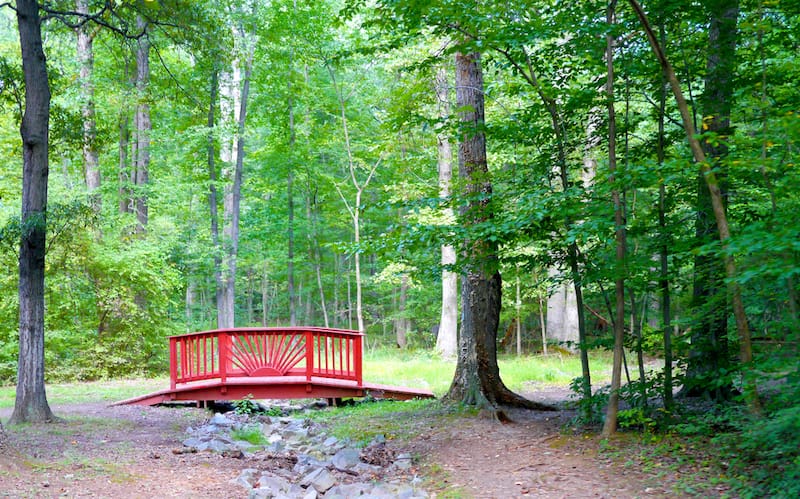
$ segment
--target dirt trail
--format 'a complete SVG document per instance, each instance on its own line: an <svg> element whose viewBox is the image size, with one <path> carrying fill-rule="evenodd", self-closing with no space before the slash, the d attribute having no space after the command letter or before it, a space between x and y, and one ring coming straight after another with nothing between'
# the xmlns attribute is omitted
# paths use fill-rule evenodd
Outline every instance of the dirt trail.
<svg viewBox="0 0 800 499"><path fill-rule="evenodd" d="M172 450L180 448L187 427L200 423L209 416L204 411L184 408L110 407L100 404L54 406L55 413L67 419L65 423L49 425L29 425L8 429L11 442L22 455L22 466L0 465L0 497L85 497L108 498L195 497L235 498L248 497L242 488L229 483L244 468L259 467L259 463L207 453L175 454ZM569 413L510 412L515 424L500 424L490 419L460 418L443 425L441 420L417 420L418 436L407 445L421 459L417 472L430 479L426 487L433 497L513 498L526 497L580 498L585 497L629 498L640 497L675 497L657 477L630 471L596 456L597 442L580 437L566 437L559 432ZM0 417L6 420L11 410L0 410Z"/></svg>

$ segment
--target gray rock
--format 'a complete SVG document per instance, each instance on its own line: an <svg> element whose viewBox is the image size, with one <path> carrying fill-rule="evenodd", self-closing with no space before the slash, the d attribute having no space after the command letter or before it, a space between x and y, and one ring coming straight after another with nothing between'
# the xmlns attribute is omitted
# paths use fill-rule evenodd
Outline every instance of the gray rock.
<svg viewBox="0 0 800 499"><path fill-rule="evenodd" d="M226 451L233 450L233 446L219 440L215 439L209 442L208 442L206 450L213 452L216 452L220 453Z"/></svg>
<svg viewBox="0 0 800 499"><path fill-rule="evenodd" d="M411 468L412 464L412 456L407 453L403 453L398 455L393 464L393 466L401 470L407 470Z"/></svg>
<svg viewBox="0 0 800 499"><path fill-rule="evenodd" d="M288 492L292 484L284 478L269 472L263 472L256 483L258 488L262 488L271 489L274 494Z"/></svg>
<svg viewBox="0 0 800 499"><path fill-rule="evenodd" d="M306 486L313 487L317 492L324 493L335 485L336 481L332 474L325 468L316 468L301 479L299 483L302 486Z"/></svg>
<svg viewBox="0 0 800 499"><path fill-rule="evenodd" d="M380 466L372 465L363 462L359 462L350 470L363 476L364 475L370 476L377 475L381 474L383 470Z"/></svg>
<svg viewBox="0 0 800 499"><path fill-rule="evenodd" d="M372 489L371 485L364 483L355 483L351 484L340 484L333 487L326 492L323 499L348 499L361 496L368 496Z"/></svg>
<svg viewBox="0 0 800 499"><path fill-rule="evenodd" d="M248 468L243 470L242 470L238 477L234 479L230 480L230 482L241 486L248 489L252 488L256 480L256 476L258 473L258 469Z"/></svg>
<svg viewBox="0 0 800 499"><path fill-rule="evenodd" d="M182 442L185 447L196 448L202 444L203 442L202 440L196 437L190 437Z"/></svg>
<svg viewBox="0 0 800 499"><path fill-rule="evenodd" d="M360 453L358 450L351 448L344 448L336 453L331 460L331 464L336 468L340 470L349 470L357 465L360 461Z"/></svg>
<svg viewBox="0 0 800 499"><path fill-rule="evenodd" d="M236 422L221 414L216 414L210 419L209 424L212 425L228 427L232 426Z"/></svg>

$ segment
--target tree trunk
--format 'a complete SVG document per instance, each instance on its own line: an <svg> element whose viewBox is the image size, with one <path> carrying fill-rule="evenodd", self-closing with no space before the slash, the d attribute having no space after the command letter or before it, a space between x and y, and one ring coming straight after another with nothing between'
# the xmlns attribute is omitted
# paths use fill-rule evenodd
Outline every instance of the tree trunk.
<svg viewBox="0 0 800 499"><path fill-rule="evenodd" d="M297 326L296 304L294 278L294 212L293 185L294 181L293 160L293 155L296 138L294 112L294 100L292 94L291 78L292 68L292 62L290 56L290 73L287 79L289 123L289 152L290 156L287 167L287 218L287 290L289 306L290 322L290 326Z"/></svg>
<svg viewBox="0 0 800 499"><path fill-rule="evenodd" d="M77 56L80 67L79 74L81 97L81 106L83 138L82 142L84 178L86 186L92 198L92 203L96 212L101 211L101 198L96 191L100 186L101 181L96 144L96 127L93 76L93 42L94 34L90 32L88 24L83 24L76 29L77 45ZM76 0L76 12L84 16L89 15L88 0Z"/></svg>
<svg viewBox="0 0 800 499"><path fill-rule="evenodd" d="M718 400L730 398L732 394L732 384L720 385L716 379L718 373L729 369L728 331L727 326L729 307L727 292L724 281L725 273L723 262L713 255L701 254L695 257L694 287L692 304L700 321L692 326L692 345L687 372L688 392L692 394L708 394ZM703 141L703 151L716 172L723 203L727 195L726 181L727 169L723 161L727 155L727 138L732 132L730 125L730 115L733 98L732 78L735 73L735 60L738 1L716 0L706 4L710 11L708 54L705 87L701 102L704 116L703 129L710 133L719 134L721 141ZM697 193L696 244L700 246L711 243L718 235L715 224L711 195L705 183L704 175L700 173L697 180Z"/></svg>
<svg viewBox="0 0 800 499"><path fill-rule="evenodd" d="M625 313L624 290L625 280L626 234L621 193L618 187L612 187L614 210L616 244L615 273L615 300L614 341L612 378L608 404L602 434L605 438L616 432L619 401L619 392L621 384L621 372L624 344ZM613 35L609 33L606 37L607 41L606 54L607 69L606 94L608 114L608 148L609 156L608 160L610 177L609 181L613 184L617 176L616 167L616 115L614 105L614 54L615 40ZM616 22L616 1L612 0L608 6L606 22L612 27Z"/></svg>
<svg viewBox="0 0 800 499"><path fill-rule="evenodd" d="M226 193L224 206L226 223L223 230L225 243L223 283L221 304L217 307L222 309L220 328L235 328L235 286L238 258L241 189L243 174L244 146L244 135L252 62L252 52L250 52L245 63L245 68L239 100L239 108L237 124L235 155L235 162L232 183Z"/></svg>
<svg viewBox="0 0 800 499"><path fill-rule="evenodd" d="M399 290L398 303L397 310L399 317L395 322L396 340L397 346L402 349L407 348L407 337L409 329L409 321L406 315L408 285L408 274L402 274Z"/></svg>
<svg viewBox="0 0 800 499"><path fill-rule="evenodd" d="M456 251L452 245L443 245L441 249L442 279L442 305L439 328L436 343L436 351L446 359L455 358L456 354L458 339L457 331L458 327L458 274L451 269L456 262ZM449 135L445 126L437 135L438 153L439 194L446 203L451 194L452 170L452 150ZM436 73L435 87L439 112L439 119L444 121L450 118L450 93L446 68L440 68ZM445 208L445 216L449 218L453 216L452 208Z"/></svg>
<svg viewBox="0 0 800 499"><path fill-rule="evenodd" d="M222 297L222 251L219 227L218 199L215 143L214 132L216 124L215 113L218 85L218 73L216 67L212 71L210 86L208 115L207 122L208 133L207 142L207 162L209 178L209 188L208 199L210 219L210 227L213 249L213 261L215 288L215 303L220 304ZM217 327L221 327L219 323L219 313L217 319Z"/></svg>
<svg viewBox="0 0 800 499"><path fill-rule="evenodd" d="M135 119L136 139L133 175L135 194L135 207L137 219L136 233L145 233L148 222L148 208L146 188L149 182L150 147L150 136L152 128L150 117L148 90L149 80L149 58L150 44L147 34L148 24L143 17L137 16L137 28L144 34L139 38L136 57L137 62L136 85L137 104Z"/></svg>
<svg viewBox="0 0 800 499"><path fill-rule="evenodd" d="M31 0L16 0L16 8L25 86L25 109L20 130L23 150L23 185L21 215L22 229L19 258L19 349L15 406L10 419L11 424L26 422L50 422L54 418L46 398L44 379L45 364L44 347L44 292L46 233L50 93L46 61L42 45L41 26L38 2Z"/></svg>
<svg viewBox="0 0 800 499"><path fill-rule="evenodd" d="M670 412L674 407L672 372L672 344L671 303L669 273L669 260L670 234L667 228L666 214L667 210L666 201L666 190L665 181L659 183L659 196L658 207L659 229L662 241L659 254L660 263L659 286L661 293L662 330L664 353L664 381L663 400L665 409ZM658 132L657 143L657 158L659 166L663 166L666 154L665 139L665 128L667 83L666 78L662 75L659 97ZM661 47L666 45L666 31L662 20L659 27Z"/></svg>
<svg viewBox="0 0 800 499"><path fill-rule="evenodd" d="M131 193L130 185L132 177L129 161L130 131L129 109L126 101L120 106L119 115L118 128L119 132L118 155L118 210L120 214L130 213L132 211L130 203ZM126 58L125 65L125 71L124 78L126 82L129 80L129 64Z"/></svg>
<svg viewBox="0 0 800 499"><path fill-rule="evenodd" d="M465 271L462 281L462 326L456 370L446 399L495 410L498 405L512 405L538 409L550 408L520 397L509 390L501 380L497 358L496 344L501 305L501 283L496 241L480 238L464 240L462 251L465 261ZM462 225L467 228L485 223L492 218L490 199L492 191L487 162L484 128L484 105L483 80L479 53L464 54L456 53L456 101L463 130L458 151L459 171L466 203L460 214Z"/></svg>
<svg viewBox="0 0 800 499"><path fill-rule="evenodd" d="M319 296L321 309L325 328L329 327L329 319L321 270L322 264L322 258L321 251L317 235L317 205L315 199L315 192L309 183L307 190L306 212L309 228L307 235L311 260L313 264Z"/></svg>
<svg viewBox="0 0 800 499"><path fill-rule="evenodd" d="M350 215L353 224L354 238L354 243L357 248L360 242L360 225L361 203L363 192L369 184L382 159L382 156L372 165L365 180L361 181L357 178L357 165L353 153L350 139L346 108L346 99L342 89L338 84L332 66L328 65L327 68L336 92L339 105L348 162L348 169L351 182L355 190L355 202L351 207L339 186L335 184L338 193ZM354 268L356 284L356 313L359 332L365 332L362 298L363 298L361 273L360 268L360 251L356 250L353 255ZM348 295L349 293L349 280L348 282Z"/></svg>
<svg viewBox="0 0 800 499"><path fill-rule="evenodd" d="M629 0L642 26L672 89L677 105L682 117L683 124L692 153L700 168L711 196L711 202L721 243L729 294L731 298L740 346L740 360L744 367L743 385L746 400L752 413L761 413L761 406L756 385L747 366L752 360L751 337L740 289L737 280L737 271L734 258L726 253L730 237L730 231L724 206L723 198L716 175L707 161L705 153L695 135L696 133L688 106L676 75L654 33L646 15L637 0Z"/></svg>

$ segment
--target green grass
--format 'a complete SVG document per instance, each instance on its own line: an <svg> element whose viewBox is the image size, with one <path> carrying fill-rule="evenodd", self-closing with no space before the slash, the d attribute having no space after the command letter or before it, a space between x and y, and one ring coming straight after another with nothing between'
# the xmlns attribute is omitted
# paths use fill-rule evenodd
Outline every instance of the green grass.
<svg viewBox="0 0 800 499"><path fill-rule="evenodd" d="M231 438L235 440L239 440L247 442L254 445L264 445L268 443L268 441L259 427L254 425L249 425L238 429L233 429L231 432Z"/></svg>
<svg viewBox="0 0 800 499"><path fill-rule="evenodd" d="M169 387L169 378L146 378L107 380L101 381L46 384L47 401L52 405L73 404L100 402L106 402L110 403L161 390ZM15 386L2 386L0 390L0 408L9 408L14 406L15 396Z"/></svg>
<svg viewBox="0 0 800 499"><path fill-rule="evenodd" d="M444 395L449 388L455 369L455 361L445 361L438 356L429 352L414 352L382 349L369 352L364 356L364 380L372 382L386 384L430 389L437 396ZM568 386L572 379L581 375L580 358L576 355L555 354L546 356L500 356L499 361L501 378L509 388L516 391L532 391L532 386L550 385L555 386ZM593 382L605 383L610 380L611 362L610 354L605 351L590 354L590 361L593 371Z"/></svg>

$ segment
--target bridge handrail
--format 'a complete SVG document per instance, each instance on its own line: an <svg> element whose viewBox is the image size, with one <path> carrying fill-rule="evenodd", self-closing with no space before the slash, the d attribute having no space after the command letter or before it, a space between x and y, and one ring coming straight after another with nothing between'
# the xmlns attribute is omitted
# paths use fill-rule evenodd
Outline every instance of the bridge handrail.
<svg viewBox="0 0 800 499"><path fill-rule="evenodd" d="M310 382L313 375L336 379L353 380L359 387L363 385L362 369L363 333L352 330L318 327L243 327L241 328L220 329L169 336L170 368L170 385L173 390L177 384L219 378L224 384L228 377L302 375Z"/></svg>

